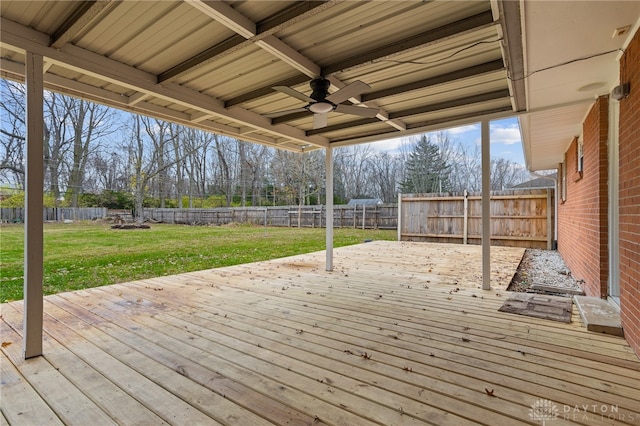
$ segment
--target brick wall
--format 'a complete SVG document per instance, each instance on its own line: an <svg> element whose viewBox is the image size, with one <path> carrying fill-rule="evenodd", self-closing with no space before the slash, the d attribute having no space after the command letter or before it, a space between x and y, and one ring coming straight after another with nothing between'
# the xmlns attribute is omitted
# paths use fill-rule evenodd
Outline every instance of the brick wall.
<svg viewBox="0 0 640 426"><path fill-rule="evenodd" d="M576 279L583 280L582 288L588 296L607 297L608 263L608 204L607 181L608 97L601 97L596 100L583 124L583 171L578 173L578 138L573 140L566 154L566 200L558 206L558 249Z"/></svg>
<svg viewBox="0 0 640 426"><path fill-rule="evenodd" d="M640 358L640 31L637 31L631 43L625 51L620 64L621 71L620 82L630 82L630 96L620 101L620 132L619 136L620 176L619 196L620 252L620 271L621 317L625 337Z"/></svg>

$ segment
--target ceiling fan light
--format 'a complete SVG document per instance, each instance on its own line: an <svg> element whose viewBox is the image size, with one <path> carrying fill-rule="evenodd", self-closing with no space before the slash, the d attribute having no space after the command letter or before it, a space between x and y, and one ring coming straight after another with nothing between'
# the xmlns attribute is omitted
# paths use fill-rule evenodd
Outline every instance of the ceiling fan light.
<svg viewBox="0 0 640 426"><path fill-rule="evenodd" d="M313 103L309 106L309 110L314 113L327 113L333 110L334 109L334 105L328 102L326 102L320 101L322 102L317 102Z"/></svg>

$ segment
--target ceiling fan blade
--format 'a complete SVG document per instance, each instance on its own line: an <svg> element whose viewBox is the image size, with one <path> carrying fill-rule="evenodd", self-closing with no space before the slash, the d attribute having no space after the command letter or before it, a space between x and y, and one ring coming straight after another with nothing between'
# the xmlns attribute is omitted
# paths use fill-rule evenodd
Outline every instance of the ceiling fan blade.
<svg viewBox="0 0 640 426"><path fill-rule="evenodd" d="M327 100L334 103L334 104L338 104L352 97L357 96L370 89L371 87L367 84L359 80L353 82L339 90L327 96L326 99Z"/></svg>
<svg viewBox="0 0 640 426"><path fill-rule="evenodd" d="M315 102L313 101L315 100L310 97L287 86L274 86L273 88L274 90L279 91L295 98L301 100L305 102Z"/></svg>
<svg viewBox="0 0 640 426"><path fill-rule="evenodd" d="M315 115L314 113L313 125L313 129L318 129L323 128L327 126L327 113L316 113Z"/></svg>
<svg viewBox="0 0 640 426"><path fill-rule="evenodd" d="M352 105L345 105L339 104L335 109L336 112L360 116L365 117L375 117L379 113L379 109L375 108L360 107Z"/></svg>
<svg viewBox="0 0 640 426"><path fill-rule="evenodd" d="M273 113L265 114L264 115L265 117L270 118L275 118L295 113L303 112L308 111L306 108L302 107L303 108L299 108L287 110L278 111Z"/></svg>

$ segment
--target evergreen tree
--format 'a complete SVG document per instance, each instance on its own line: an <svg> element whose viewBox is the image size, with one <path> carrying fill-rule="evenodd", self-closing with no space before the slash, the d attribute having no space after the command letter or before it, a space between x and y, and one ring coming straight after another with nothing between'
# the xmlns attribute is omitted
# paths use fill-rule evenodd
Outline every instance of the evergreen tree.
<svg viewBox="0 0 640 426"><path fill-rule="evenodd" d="M405 180L401 183L402 193L423 193L444 192L449 190L448 174L450 166L445 160L441 154L438 146L432 142L427 136L421 135L410 154L405 166L406 168Z"/></svg>

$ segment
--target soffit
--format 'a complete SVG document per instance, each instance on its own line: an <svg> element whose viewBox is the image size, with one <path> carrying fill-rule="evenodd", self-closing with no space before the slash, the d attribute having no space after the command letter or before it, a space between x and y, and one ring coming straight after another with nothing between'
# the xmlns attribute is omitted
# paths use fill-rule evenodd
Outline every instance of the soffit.
<svg viewBox="0 0 640 426"><path fill-rule="evenodd" d="M536 170L556 168L574 137L582 134L582 123L597 96L608 94L618 82L619 76L618 59L627 40L633 33L633 27L637 28L640 15L640 2L620 1L570 1L536 2L523 2L525 58L527 101L528 114L520 117L525 157L529 169ZM625 36L613 37L614 30L628 25L632 27Z"/></svg>

